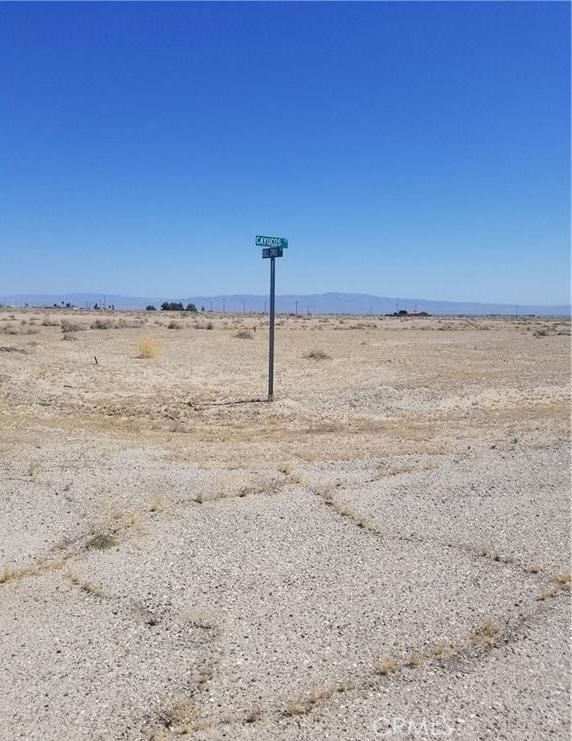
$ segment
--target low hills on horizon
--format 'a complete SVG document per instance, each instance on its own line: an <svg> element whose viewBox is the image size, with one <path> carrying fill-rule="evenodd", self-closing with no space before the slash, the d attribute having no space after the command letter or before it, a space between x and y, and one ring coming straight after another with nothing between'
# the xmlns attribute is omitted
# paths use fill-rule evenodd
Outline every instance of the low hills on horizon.
<svg viewBox="0 0 572 741"><path fill-rule="evenodd" d="M404 310L410 313L423 312L440 315L505 315L570 316L570 305L518 305L503 303L485 303L465 301L443 301L422 299L382 297L368 294L328 292L320 294L276 295L276 309L277 313L320 314L388 314ZM268 309L268 296L248 294L210 296L168 297L136 297L113 294L89 293L70 293L66 294L24 294L0 296L0 304L12 307L51 307L69 304L79 308L93 308L96 303L100 308L112 306L116 309L145 309L149 304L159 309L164 301L177 301L186 305L191 303L207 311L238 313L242 312L261 313Z"/></svg>

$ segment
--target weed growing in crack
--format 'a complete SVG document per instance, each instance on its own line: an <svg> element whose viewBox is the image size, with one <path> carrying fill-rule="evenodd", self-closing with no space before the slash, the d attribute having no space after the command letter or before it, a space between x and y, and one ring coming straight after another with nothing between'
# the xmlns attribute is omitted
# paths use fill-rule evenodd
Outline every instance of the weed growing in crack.
<svg viewBox="0 0 572 741"><path fill-rule="evenodd" d="M487 618L476 630L473 637L474 641L482 645L490 645L494 644L500 631L498 624L491 618Z"/></svg>
<svg viewBox="0 0 572 741"><path fill-rule="evenodd" d="M178 734L184 735L192 732L196 725L198 718L198 713L194 705L189 702L182 702L172 706L163 712L160 717L161 723L168 729L173 731Z"/></svg>
<svg viewBox="0 0 572 741"><path fill-rule="evenodd" d="M390 656L388 656L383 658L375 668L375 673L386 676L390 674L398 671L399 667L398 663Z"/></svg>
<svg viewBox="0 0 572 741"><path fill-rule="evenodd" d="M436 645L434 649L433 654L437 659L446 659L451 657L457 652L457 648L453 644L441 642Z"/></svg>
<svg viewBox="0 0 572 741"><path fill-rule="evenodd" d="M108 550L115 547L119 544L117 540L110 535L106 534L99 534L94 537L87 542L86 547L95 549L100 550Z"/></svg>
<svg viewBox="0 0 572 741"><path fill-rule="evenodd" d="M262 710L257 706L250 709L247 714L245 718L245 722L251 724L256 722L262 718Z"/></svg>
<svg viewBox="0 0 572 741"><path fill-rule="evenodd" d="M415 651L412 651L406 665L410 668L418 668L422 666L424 661L423 656L419 653Z"/></svg>
<svg viewBox="0 0 572 741"><path fill-rule="evenodd" d="M310 707L307 703L303 703L292 699L289 699L286 704L286 708L285 713L288 716L294 716L303 715L309 712Z"/></svg>
<svg viewBox="0 0 572 741"><path fill-rule="evenodd" d="M0 584L4 584L24 578L32 576L37 576L46 572L63 568L64 560L49 560L40 563L27 566L5 566L0 573Z"/></svg>
<svg viewBox="0 0 572 741"><path fill-rule="evenodd" d="M149 506L149 511L157 513L162 511L166 508L166 503L165 499L159 496L154 497Z"/></svg>
<svg viewBox="0 0 572 741"><path fill-rule="evenodd" d="M85 580L76 573L68 570L65 574L66 578L70 580L73 584L86 593L92 595L99 597L103 597L104 595L102 590L97 586L92 583Z"/></svg>

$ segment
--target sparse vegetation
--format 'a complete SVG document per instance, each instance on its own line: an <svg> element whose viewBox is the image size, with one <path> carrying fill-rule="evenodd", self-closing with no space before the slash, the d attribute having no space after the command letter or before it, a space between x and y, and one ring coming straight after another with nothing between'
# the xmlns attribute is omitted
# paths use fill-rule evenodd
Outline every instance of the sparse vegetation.
<svg viewBox="0 0 572 741"><path fill-rule="evenodd" d="M139 342L138 347L138 353L137 357L140 359L151 359L156 358L160 354L160 350L159 345L156 341L150 338L144 338Z"/></svg>
<svg viewBox="0 0 572 741"><path fill-rule="evenodd" d="M103 592L99 587L88 581L84 579L76 573L69 570L64 574L70 581L80 589L88 594L101 597L103 596Z"/></svg>
<svg viewBox="0 0 572 741"><path fill-rule="evenodd" d="M82 331L84 331L86 328L84 324L77 322L73 322L65 318L61 320L61 325L63 332L68 333Z"/></svg>
<svg viewBox="0 0 572 741"><path fill-rule="evenodd" d="M299 715L303 715L309 712L311 706L307 703L305 703L292 699L287 699L285 714L290 717Z"/></svg>
<svg viewBox="0 0 572 741"><path fill-rule="evenodd" d="M107 550L115 547L118 545L118 541L110 535L106 534L99 534L91 539L86 544L87 548L91 548L99 550Z"/></svg>
<svg viewBox="0 0 572 741"><path fill-rule="evenodd" d="M190 702L181 702L172 706L161 714L160 720L166 728L174 730L177 733L182 735L191 733L198 718L198 712L194 704Z"/></svg>
<svg viewBox="0 0 572 741"><path fill-rule="evenodd" d="M247 723L254 723L259 720L262 716L262 711L257 705L248 711L244 721Z"/></svg>
<svg viewBox="0 0 572 741"><path fill-rule="evenodd" d="M499 627L495 621L491 618L487 618L476 630L474 636L475 641L483 645L490 645L494 643L499 632Z"/></svg>
<svg viewBox="0 0 572 741"><path fill-rule="evenodd" d="M304 354L303 358L321 361L322 360L328 360L332 358L324 351L320 349L313 349Z"/></svg>
<svg viewBox="0 0 572 741"><path fill-rule="evenodd" d="M390 656L386 656L376 665L375 670L377 674L384 675L388 675L397 672L399 666L395 659Z"/></svg>
<svg viewBox="0 0 572 741"><path fill-rule="evenodd" d="M411 653L407 663L407 666L411 668L420 668L423 664L423 657L419 652L413 651Z"/></svg>
<svg viewBox="0 0 572 741"><path fill-rule="evenodd" d="M110 319L106 318L97 318L91 325L91 329L105 330L112 329L115 325L114 321Z"/></svg>
<svg viewBox="0 0 572 741"><path fill-rule="evenodd" d="M64 560L50 559L39 563L25 566L13 566L9 565L4 567L0 573L0 584L3 584L32 576L36 576L49 571L58 570L64 567Z"/></svg>
<svg viewBox="0 0 572 741"><path fill-rule="evenodd" d="M255 337L254 336L250 331L246 330L239 330L234 336L239 339L252 339Z"/></svg>
<svg viewBox="0 0 572 741"><path fill-rule="evenodd" d="M152 512L160 512L165 509L166 503L164 499L160 496L155 496L151 502L149 509Z"/></svg>
<svg viewBox="0 0 572 741"><path fill-rule="evenodd" d="M446 659L451 657L457 652L457 648L453 644L441 642L435 646L433 653L437 659Z"/></svg>
<svg viewBox="0 0 572 741"><path fill-rule="evenodd" d="M209 611L204 609L187 609L184 614L187 622L194 627L209 630L215 626L215 622L213 614Z"/></svg>

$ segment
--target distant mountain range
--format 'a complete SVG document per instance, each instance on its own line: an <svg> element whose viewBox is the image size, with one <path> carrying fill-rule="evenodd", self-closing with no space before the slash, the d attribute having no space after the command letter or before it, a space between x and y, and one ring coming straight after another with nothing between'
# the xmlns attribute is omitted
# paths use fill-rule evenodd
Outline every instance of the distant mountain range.
<svg viewBox="0 0 572 741"><path fill-rule="evenodd" d="M452 315L488 315L492 314L509 315L523 315L532 314L541 316L558 315L570 316L570 305L518 305L510 304L442 301L408 298L389 298L366 294L325 293L305 295L281 295L276 297L276 310L281 313L344 314L386 314L401 310L427 312L431 314ZM179 301L184 304L193 303L199 308L204 307L206 311L247 312L265 312L268 307L268 297L261 295L196 296L182 297L173 296L147 297L137 297L88 293L73 293L58 295L27 294L0 296L0 304L17 307L30 306L34 307L59 305L68 303L81 308L93 308L94 304L121 309L140 309L152 304L158 308L165 301Z"/></svg>

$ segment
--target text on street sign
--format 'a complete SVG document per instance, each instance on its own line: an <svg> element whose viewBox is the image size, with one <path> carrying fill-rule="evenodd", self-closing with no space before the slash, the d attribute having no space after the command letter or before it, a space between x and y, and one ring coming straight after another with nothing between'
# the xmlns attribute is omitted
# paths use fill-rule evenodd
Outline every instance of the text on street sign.
<svg viewBox="0 0 572 741"><path fill-rule="evenodd" d="M279 237L263 236L257 235L255 242L256 246L267 248L281 248L283 249L288 247L288 240L285 238Z"/></svg>
<svg viewBox="0 0 572 741"><path fill-rule="evenodd" d="M283 257L283 251L281 247L273 247L269 248L264 248L262 251L262 258L268 258Z"/></svg>

